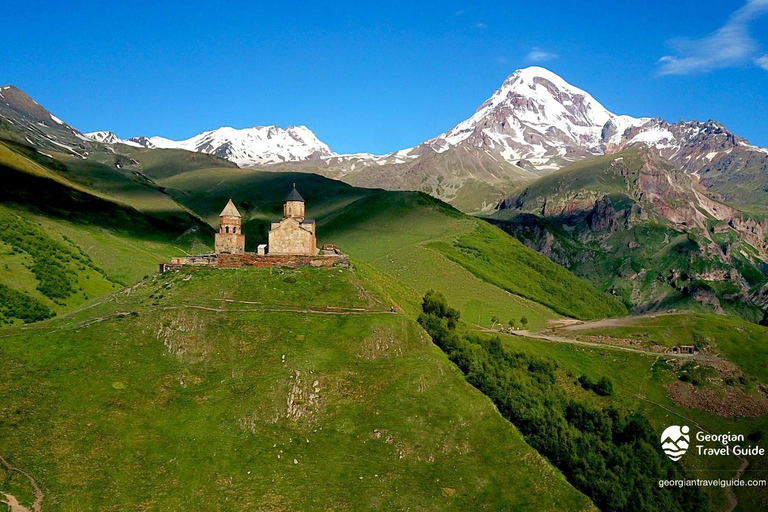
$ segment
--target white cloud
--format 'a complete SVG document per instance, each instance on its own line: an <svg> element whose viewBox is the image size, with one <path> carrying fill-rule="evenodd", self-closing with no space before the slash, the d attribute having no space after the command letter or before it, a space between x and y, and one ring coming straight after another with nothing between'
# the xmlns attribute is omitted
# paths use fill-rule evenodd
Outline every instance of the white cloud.
<svg viewBox="0 0 768 512"><path fill-rule="evenodd" d="M767 71L768 71L768 54L767 54L760 57L755 60L755 64Z"/></svg>
<svg viewBox="0 0 768 512"><path fill-rule="evenodd" d="M559 57L557 54L545 51L537 47L533 47L530 52L526 56L526 60L533 62L545 62L553 60Z"/></svg>
<svg viewBox="0 0 768 512"><path fill-rule="evenodd" d="M465 14L465 12L462 8L462 10L458 10L455 12L455 16L461 16Z"/></svg>
<svg viewBox="0 0 768 512"><path fill-rule="evenodd" d="M763 57L755 58L760 51L760 45L750 36L749 23L768 12L768 0L749 0L745 5L730 15L725 24L715 32L705 37L698 39L681 38L669 42L675 50L675 55L668 55L659 59L659 75L679 75L708 72L719 69L741 65L754 61L758 66L766 68L761 64Z"/></svg>
<svg viewBox="0 0 768 512"><path fill-rule="evenodd" d="M487 25L486 24L481 22L478 22L474 24L474 27L478 29L485 29Z"/></svg>

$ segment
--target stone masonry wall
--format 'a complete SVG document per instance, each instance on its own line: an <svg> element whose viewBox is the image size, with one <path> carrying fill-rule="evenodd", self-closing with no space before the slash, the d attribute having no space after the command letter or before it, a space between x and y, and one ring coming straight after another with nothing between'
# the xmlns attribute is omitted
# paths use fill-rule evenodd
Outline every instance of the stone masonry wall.
<svg viewBox="0 0 768 512"><path fill-rule="evenodd" d="M242 254L219 254L217 264L219 268L231 268L252 267L263 268L276 266L293 268L310 266L317 267L349 266L349 260L348 256L344 254L315 256L303 255L261 255L254 253L246 253Z"/></svg>
<svg viewBox="0 0 768 512"><path fill-rule="evenodd" d="M304 226L300 225L296 219L284 219L278 224L273 224L272 228L269 233L268 253L275 255L313 255L317 253L316 242L316 238L314 232Z"/></svg>
<svg viewBox="0 0 768 512"><path fill-rule="evenodd" d="M237 254L245 252L245 237L243 234L221 233L215 233L215 253L228 253Z"/></svg>

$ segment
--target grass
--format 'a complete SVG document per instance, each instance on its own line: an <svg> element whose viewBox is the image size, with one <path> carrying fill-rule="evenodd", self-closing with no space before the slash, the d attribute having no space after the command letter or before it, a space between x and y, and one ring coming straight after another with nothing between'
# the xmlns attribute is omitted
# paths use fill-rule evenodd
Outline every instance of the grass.
<svg viewBox="0 0 768 512"><path fill-rule="evenodd" d="M528 317L532 328L538 329L546 326L548 321L559 317L553 311L534 302L507 292L475 276L469 270L447 258L428 244L434 241L453 238L458 233L471 231L480 221L466 216L423 194L386 192L367 197L351 205L327 222L319 226L319 235L323 240L337 244L345 251L387 278L387 283L394 301L414 318L419 314L421 297L431 288L441 291L465 312L467 321L490 327L493 317L498 317L505 323L512 318Z"/></svg>
<svg viewBox="0 0 768 512"><path fill-rule="evenodd" d="M0 206L0 249L4 254L2 267L0 271L0 283L4 288L4 300L7 306L0 314L0 324L38 320L79 306L90 299L101 296L115 289L117 285L77 246L67 239L48 232L39 225L15 213L4 206Z"/></svg>
<svg viewBox="0 0 768 512"><path fill-rule="evenodd" d="M288 272L265 269L162 275L85 310L26 329L5 329L0 347L0 372L8 377L0 387L0 433L0 453L44 484L46 510L121 509L166 509L358 510L381 509L464 510L474 509L583 510L591 503L525 443L519 433L498 415L491 402L466 384L459 373L408 316L385 313L330 315L265 310L266 305L361 307L377 311L383 300L348 271L308 269ZM261 304L228 304L222 312L183 306L209 307L223 297ZM29 496L22 483L5 477L0 486L16 496Z"/></svg>
<svg viewBox="0 0 768 512"><path fill-rule="evenodd" d="M626 308L618 301L586 284L562 267L529 249L513 238L504 235L499 228L484 224L478 224L472 232L457 237L453 243L437 242L430 245L480 278L510 292L540 303L563 315L582 319L601 318L607 316L620 316L626 314Z"/></svg>
<svg viewBox="0 0 768 512"><path fill-rule="evenodd" d="M507 289L498 286L501 276L494 282L477 275L461 261L455 262L429 243L452 240L458 233L468 233L480 226L480 222L424 194L409 192L388 192L356 188L312 174L263 172L249 169L215 169L187 172L162 180L162 184L172 196L215 226L221 209L230 196L243 214L247 248L265 241L269 220L281 214L281 201L294 182L307 202L307 215L318 220L318 242L336 244L359 264L365 264L391 287L397 283L389 297L416 317L421 296L431 287L439 288L473 320L484 326L491 326L493 317L498 317L503 323L526 316L532 329L540 329L559 315L548 307L535 303L542 298L535 293L525 298L519 296L520 289ZM563 270L523 247L497 229L495 242L506 250L510 243L514 256L508 266L517 268L534 262L540 267L522 278L545 281L547 273L562 274ZM612 300L597 293L587 285L567 275L572 294L566 301L590 300L597 303L592 314L597 316L601 301L610 304ZM500 250L492 255L501 268L507 255Z"/></svg>

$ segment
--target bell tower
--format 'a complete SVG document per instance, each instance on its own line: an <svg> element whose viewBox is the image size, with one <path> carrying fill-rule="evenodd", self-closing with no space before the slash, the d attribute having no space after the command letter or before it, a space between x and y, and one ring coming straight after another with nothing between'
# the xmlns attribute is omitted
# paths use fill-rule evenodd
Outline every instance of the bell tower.
<svg viewBox="0 0 768 512"><path fill-rule="evenodd" d="M242 219L241 215L233 203L230 198L219 217L219 230L215 236L215 253L220 254L241 254L245 252L245 238L241 231Z"/></svg>
<svg viewBox="0 0 768 512"><path fill-rule="evenodd" d="M300 221L303 221L305 217L305 202L301 195L298 192L294 182L292 190L284 200L284 218L294 218Z"/></svg>

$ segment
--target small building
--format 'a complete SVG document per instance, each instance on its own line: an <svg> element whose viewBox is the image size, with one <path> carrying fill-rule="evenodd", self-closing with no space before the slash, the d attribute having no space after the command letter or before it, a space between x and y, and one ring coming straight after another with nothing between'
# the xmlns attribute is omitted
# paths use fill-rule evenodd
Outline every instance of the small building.
<svg viewBox="0 0 768 512"><path fill-rule="evenodd" d="M673 353L678 354L694 354L698 353L698 351L694 345L679 345L681 346L677 346L673 347Z"/></svg>
<svg viewBox="0 0 768 512"><path fill-rule="evenodd" d="M241 232L242 218L240 213L230 198L227 204L220 214L219 219L220 224L219 229L215 236L215 254L243 254L245 251L245 237Z"/></svg>
<svg viewBox="0 0 768 512"><path fill-rule="evenodd" d="M305 201L299 193L294 184L293 189L283 201L283 218L272 221L268 237L268 255L303 255L314 256L318 253L317 249L315 221L311 219L305 219Z"/></svg>

